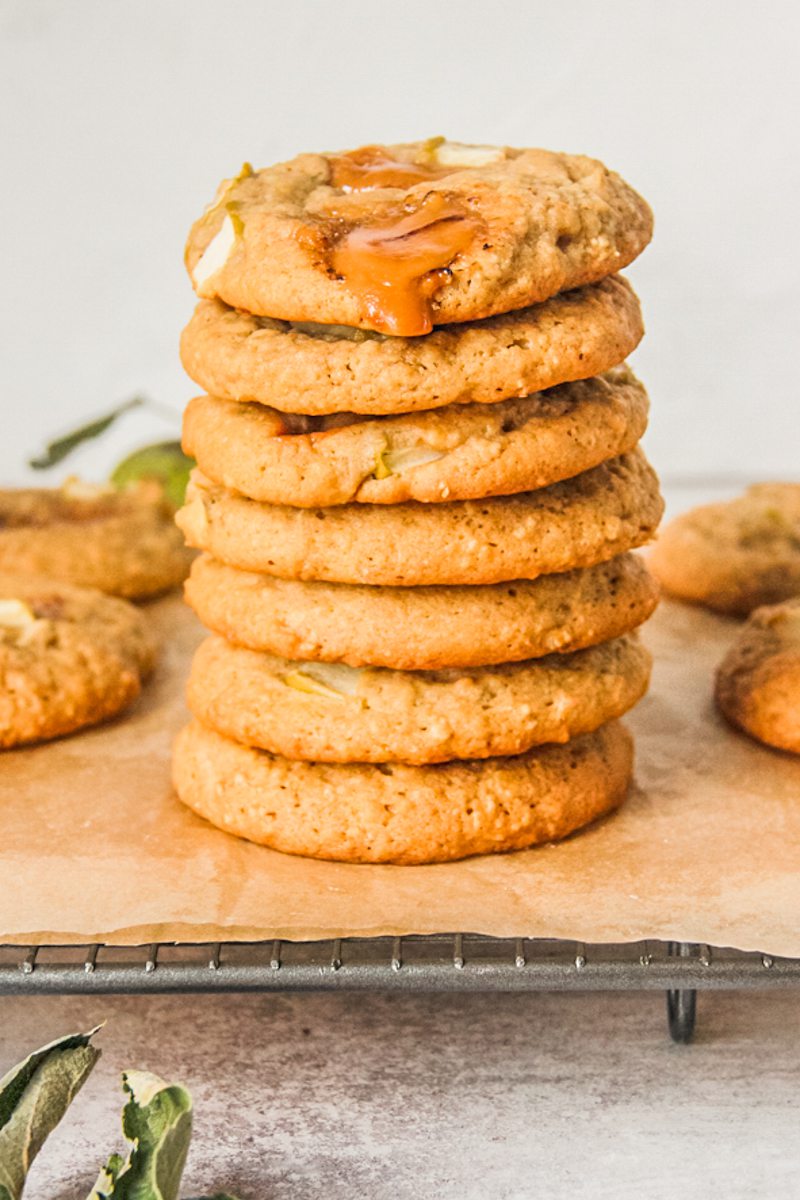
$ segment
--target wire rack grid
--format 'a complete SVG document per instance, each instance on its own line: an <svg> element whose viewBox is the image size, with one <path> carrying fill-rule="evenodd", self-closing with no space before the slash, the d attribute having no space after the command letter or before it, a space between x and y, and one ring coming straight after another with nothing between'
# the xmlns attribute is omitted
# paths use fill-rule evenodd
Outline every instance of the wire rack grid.
<svg viewBox="0 0 800 1200"><path fill-rule="evenodd" d="M178 944L164 943L130 947L96 944L80 946L0 946L0 995L202 992L275 992L397 990L415 992L657 990L666 992L668 1025L673 1041L690 1042L694 1031L697 989L775 988L800 985L800 960L684 942L645 941L625 944L593 944L551 939L497 938L455 932L455 935L332 939L312 942L279 941Z"/></svg>

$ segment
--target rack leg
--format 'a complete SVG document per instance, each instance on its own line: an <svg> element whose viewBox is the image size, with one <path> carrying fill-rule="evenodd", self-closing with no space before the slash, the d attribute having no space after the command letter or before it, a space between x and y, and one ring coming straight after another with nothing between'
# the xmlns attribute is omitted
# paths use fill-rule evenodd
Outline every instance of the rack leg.
<svg viewBox="0 0 800 1200"><path fill-rule="evenodd" d="M672 989L667 992L667 1015L669 1032L673 1041L679 1044L689 1044L693 1038L696 1019L696 989ZM686 957L691 956L693 948L690 943L678 943L670 942L668 952L671 956Z"/></svg>

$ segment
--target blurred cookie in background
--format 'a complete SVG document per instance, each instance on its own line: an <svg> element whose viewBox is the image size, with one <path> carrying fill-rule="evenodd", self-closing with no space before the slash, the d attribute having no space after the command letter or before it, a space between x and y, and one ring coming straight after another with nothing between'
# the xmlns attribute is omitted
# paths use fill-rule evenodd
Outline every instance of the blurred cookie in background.
<svg viewBox="0 0 800 1200"><path fill-rule="evenodd" d="M743 495L731 501L708 504L681 515L664 526L647 562L666 591L679 598L729 615L746 615L761 605L778 603L800 593L800 483L764 483L751 486Z"/></svg>
<svg viewBox="0 0 800 1200"><path fill-rule="evenodd" d="M0 749L55 738L112 717L134 702L155 664L157 645L146 615L126 601L45 578L1 572L0 577Z"/></svg>
<svg viewBox="0 0 800 1200"><path fill-rule="evenodd" d="M0 570L25 575L38 575L132 599L147 598L177 586L186 578L192 557L174 523L174 509L160 483L154 479L144 479L119 489L110 484L89 484L72 477L59 488L0 489Z"/></svg>
<svg viewBox="0 0 800 1200"><path fill-rule="evenodd" d="M800 597L782 604L760 608L751 615L719 668L716 683L716 697L719 708L731 723L766 744L800 754Z"/></svg>

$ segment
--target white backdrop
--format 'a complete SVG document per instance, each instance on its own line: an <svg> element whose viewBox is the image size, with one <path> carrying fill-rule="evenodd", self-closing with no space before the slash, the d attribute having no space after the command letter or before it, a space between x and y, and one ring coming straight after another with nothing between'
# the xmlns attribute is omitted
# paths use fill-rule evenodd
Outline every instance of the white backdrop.
<svg viewBox="0 0 800 1200"><path fill-rule="evenodd" d="M459 140L545 146L601 156L646 195L656 211L657 239L629 273L644 301L649 335L633 362L651 390L653 411L648 450L666 478L713 471L778 477L796 471L800 421L794 368L798 350L800 174L796 129L800 100L797 60L800 8L793 0L603 0L401 0L227 0L0 0L2 133L0 137L2 316L2 479L21 483L26 455L51 435L139 390L177 411L193 391L178 364L176 342L194 301L181 263L184 234L219 182L247 159L260 166L297 152L444 134ZM169 432L170 422L137 413L103 446L84 453L74 466L89 476L104 469L124 448Z"/></svg>

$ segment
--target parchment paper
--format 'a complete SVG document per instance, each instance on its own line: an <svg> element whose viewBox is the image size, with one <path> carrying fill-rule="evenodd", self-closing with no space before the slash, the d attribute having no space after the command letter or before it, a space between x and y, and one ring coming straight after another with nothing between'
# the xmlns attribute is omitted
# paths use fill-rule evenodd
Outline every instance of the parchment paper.
<svg viewBox="0 0 800 1200"><path fill-rule="evenodd" d="M800 760L763 748L726 728L711 704L711 675L737 626L690 608L664 603L644 634L657 659L651 694L628 719L637 739L637 786L621 812L561 844L513 854L424 867L357 866L286 857L219 832L181 806L169 788L169 752L172 735L186 718L182 694L190 654L202 632L177 596L150 607L167 646L162 665L136 709L114 723L46 746L0 754L0 941L35 944L97 941L124 944L179 940L315 939L320 937L465 931L505 936L548 936L600 942L669 938L800 956Z"/></svg>

